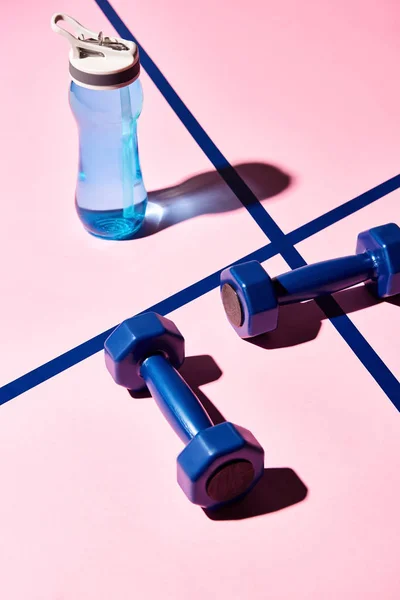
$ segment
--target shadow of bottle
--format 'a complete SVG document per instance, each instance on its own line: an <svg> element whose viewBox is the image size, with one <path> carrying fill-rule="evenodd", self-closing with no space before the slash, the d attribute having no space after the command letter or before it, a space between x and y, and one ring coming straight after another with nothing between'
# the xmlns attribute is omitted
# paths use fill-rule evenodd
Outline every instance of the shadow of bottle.
<svg viewBox="0 0 400 600"><path fill-rule="evenodd" d="M254 196L260 201L273 197L284 191L291 184L292 178L286 173L274 166L264 163L251 162L243 163L218 171L214 170L196 175L177 185L168 188L150 192L148 196L148 205L144 222L134 239L147 237L179 223L200 215L229 212L244 208L237 197L224 180L224 176L229 180L233 175L238 176L246 183L253 193L245 202L247 206L254 202Z"/></svg>
<svg viewBox="0 0 400 600"><path fill-rule="evenodd" d="M311 300L306 302L283 306L279 307L278 327L273 331L245 341L265 349L275 349L293 346L315 340L321 329L323 321L373 307L384 302L400 306L400 296L382 300L371 295L364 284L337 293L332 296L319 297L318 302Z"/></svg>
<svg viewBox="0 0 400 600"><path fill-rule="evenodd" d="M290 468L266 468L261 479L245 497L224 507L217 510L203 510L210 520L239 520L275 512L300 502L307 497L307 488L294 471ZM199 387L219 379L222 375L222 371L212 357L208 355L187 357L180 370L181 374L198 398L215 425L226 421L223 415ZM150 397L149 391L140 394L129 392L132 397L137 398Z"/></svg>

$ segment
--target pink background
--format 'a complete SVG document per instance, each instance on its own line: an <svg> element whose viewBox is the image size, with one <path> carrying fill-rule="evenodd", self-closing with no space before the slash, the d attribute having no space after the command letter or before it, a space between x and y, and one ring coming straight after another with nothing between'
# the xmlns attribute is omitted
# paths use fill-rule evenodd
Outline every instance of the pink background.
<svg viewBox="0 0 400 600"><path fill-rule="evenodd" d="M8 600L87 600L220 597L241 600L397 599L400 582L398 565L400 441L398 412L336 331L313 304L283 313L287 335L272 333L264 348L237 339L224 317L217 289L169 315L186 336L188 357L207 356L211 359L189 358L187 372L193 384L209 381L199 388L228 419L249 428L265 447L267 474L235 517L258 513L257 517L216 521L188 502L175 481L175 459L182 446L150 400L134 400L110 380L100 353L0 407L0 592ZM294 179L285 191L265 200L266 188L254 190L286 233L398 173L398 13L393 2L357 2L265 2L200 3L116 0L113 5L232 164L257 163L276 166ZM114 32L94 2L43 0L28 12L15 4L3 10L3 53L13 53L3 69L1 174L3 183L1 253L2 341L0 386L115 324L269 242L232 194L212 175L207 188L191 202L220 206L221 213L200 215L131 243L108 243L91 238L83 232L73 210L78 138L67 100L68 78L67 43L50 31L50 16L64 10L92 29ZM140 121L140 150L146 186L151 191L170 187L213 168L146 74L142 74L146 106ZM398 304L373 302L362 289L336 296L352 320L396 376L400 377ZM399 190L297 245L307 262L353 252L358 231L388 221L400 221ZM278 255L264 264L272 275L289 268Z"/></svg>

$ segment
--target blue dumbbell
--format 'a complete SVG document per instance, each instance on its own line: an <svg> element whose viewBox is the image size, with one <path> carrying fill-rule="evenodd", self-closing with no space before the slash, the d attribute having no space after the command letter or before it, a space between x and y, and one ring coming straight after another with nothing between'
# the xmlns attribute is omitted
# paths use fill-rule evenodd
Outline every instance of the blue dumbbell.
<svg viewBox="0 0 400 600"><path fill-rule="evenodd" d="M400 294L400 229L394 222L362 232L358 236L355 255L329 260L299 268L271 279L258 261L250 261L226 269L221 273L220 287L222 301L227 317L235 331L243 338L248 338L272 331L277 327L279 306L310 300L326 294L331 294L363 282L376 297L383 298Z"/></svg>
<svg viewBox="0 0 400 600"><path fill-rule="evenodd" d="M155 313L146 313L127 320L117 327L104 343L106 366L116 383L132 391L139 392L147 388L167 420L186 446L177 459L177 480L190 501L205 508L215 508L242 496L250 490L262 475L264 468L264 451L252 434L245 429L227 422L215 425L192 390L177 371L184 361L184 338L172 321Z"/></svg>

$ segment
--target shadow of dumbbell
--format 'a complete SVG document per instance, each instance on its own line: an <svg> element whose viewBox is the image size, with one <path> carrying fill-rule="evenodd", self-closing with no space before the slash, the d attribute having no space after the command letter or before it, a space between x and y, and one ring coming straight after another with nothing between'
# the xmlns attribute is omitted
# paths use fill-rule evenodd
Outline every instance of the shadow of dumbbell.
<svg viewBox="0 0 400 600"><path fill-rule="evenodd" d="M316 339L321 329L324 320L331 319L344 314L349 314L369 308L386 302L400 306L400 297L396 297L385 299L374 298L363 285L336 293L332 296L337 304L330 301L328 296L318 300L324 307L325 313L313 299L303 303L281 306L278 322L278 326L274 331L252 338L245 339L247 342L265 349L273 349L289 347L305 343Z"/></svg>
<svg viewBox="0 0 400 600"><path fill-rule="evenodd" d="M397 296L385 299L386 302L390 304L397 305L395 306L400 306L400 295Z"/></svg>
<svg viewBox="0 0 400 600"><path fill-rule="evenodd" d="M266 468L260 480L249 494L241 500L218 510L204 510L205 514L212 520L216 521L239 520L268 514L279 511L301 502L307 497L308 489L292 468Z"/></svg>

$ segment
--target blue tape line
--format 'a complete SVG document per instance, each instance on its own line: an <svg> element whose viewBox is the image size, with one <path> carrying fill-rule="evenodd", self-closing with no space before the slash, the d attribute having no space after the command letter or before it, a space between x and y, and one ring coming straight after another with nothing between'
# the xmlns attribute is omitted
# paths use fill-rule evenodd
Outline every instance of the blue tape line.
<svg viewBox="0 0 400 600"><path fill-rule="evenodd" d="M391 401L398 411L400 411L400 386L399 382L376 352L367 341L354 324L344 312L332 296L326 296L316 300L317 304L330 320L333 325L338 332L345 340L355 354L362 362L365 367L374 378ZM379 381L374 375L379 374Z"/></svg>
<svg viewBox="0 0 400 600"><path fill-rule="evenodd" d="M217 147L175 91L171 85L141 45L134 37L125 24L107 0L94 0L120 36L135 41L139 48L142 66L173 110L222 177L268 238L279 247L279 251L290 267L294 269L307 264L288 237L284 233L268 213L251 190ZM325 300L319 303L322 309L328 308L326 315L375 380L398 409L400 391L400 384L384 363L347 316L343 315L334 319L330 317L330 306L337 312L341 308L332 297L329 305ZM391 186L398 187L397 176L383 185L383 190L370 191L372 201L374 194L383 195L389 193ZM358 198L353 203L362 205L369 202L369 198ZM329 220L329 213L324 217L319 218ZM318 224L308 226L309 231ZM343 207L344 213L347 208Z"/></svg>
<svg viewBox="0 0 400 600"><path fill-rule="evenodd" d="M255 195L239 175L208 135L145 50L129 30L107 0L94 0L121 37L135 42L139 49L141 64L167 102L223 179L266 235L271 242L279 242L285 245L285 235L260 203Z"/></svg>
<svg viewBox="0 0 400 600"><path fill-rule="evenodd" d="M394 191L400 187L400 175L397 175L392 178L384 182L351 200L341 205L313 220L287 234L287 239L294 245L346 217L352 214Z"/></svg>

